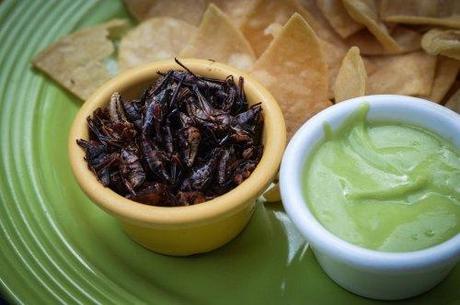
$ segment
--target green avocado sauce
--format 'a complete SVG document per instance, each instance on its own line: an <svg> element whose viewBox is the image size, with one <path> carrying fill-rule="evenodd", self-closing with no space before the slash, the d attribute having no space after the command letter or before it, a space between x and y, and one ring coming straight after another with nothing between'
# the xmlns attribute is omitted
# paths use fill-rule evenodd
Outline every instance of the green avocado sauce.
<svg viewBox="0 0 460 305"><path fill-rule="evenodd" d="M441 243L460 233L460 151L447 140L423 128L407 124L394 122L368 122L366 118L369 106L364 103L337 131L333 131L329 125L325 125L325 139L318 144L305 166L303 180L304 195L313 214L326 229L342 239L365 248L390 252L402 252L419 250Z"/></svg>

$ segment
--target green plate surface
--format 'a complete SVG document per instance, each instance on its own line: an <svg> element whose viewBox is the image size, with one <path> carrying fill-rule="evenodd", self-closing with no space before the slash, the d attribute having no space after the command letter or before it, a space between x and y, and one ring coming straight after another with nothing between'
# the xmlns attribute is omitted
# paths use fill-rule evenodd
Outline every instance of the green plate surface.
<svg viewBox="0 0 460 305"><path fill-rule="evenodd" d="M81 103L31 67L30 60L37 52L59 37L86 25L98 23L114 17L126 17L126 13L120 1L18 1L2 1L0 8L0 285L5 296L11 303L24 304L277 304L378 304L382 303L358 297L340 288L321 271L308 246L290 222L280 205L264 205L260 202L251 223L240 236L225 247L208 254L185 258L175 258L155 254L144 249L127 238L114 220L91 203L78 187L71 173L66 146L69 127ZM460 304L460 265L444 282L424 296L402 302L406 304Z"/></svg>

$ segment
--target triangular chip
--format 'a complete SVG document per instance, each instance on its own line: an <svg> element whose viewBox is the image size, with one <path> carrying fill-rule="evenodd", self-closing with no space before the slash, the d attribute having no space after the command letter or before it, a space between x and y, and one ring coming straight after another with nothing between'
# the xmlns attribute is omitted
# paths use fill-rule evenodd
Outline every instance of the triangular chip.
<svg viewBox="0 0 460 305"><path fill-rule="evenodd" d="M436 70L433 83L432 88L430 95L425 98L435 102L440 103L451 87L454 83L456 79L458 72L460 68L460 61L441 56L437 60Z"/></svg>
<svg viewBox="0 0 460 305"><path fill-rule="evenodd" d="M213 3L220 8L222 12L230 18L232 22L235 26L240 27L245 21L247 17L257 5L261 0L230 0L232 1L226 0L210 0L209 2Z"/></svg>
<svg viewBox="0 0 460 305"><path fill-rule="evenodd" d="M181 50L185 47L191 36L196 32L196 27L182 20L166 17L158 17L146 20L130 31L122 38L119 48L118 57L120 69L123 70L158 60L173 58L178 55Z"/></svg>
<svg viewBox="0 0 460 305"><path fill-rule="evenodd" d="M192 37L188 44L180 53L180 57L190 57L207 59L211 59L228 64L240 69L247 70L251 67L255 60L255 55L249 43L238 29L233 25L228 17L223 14L214 4L210 4L203 17L203 19L197 31Z"/></svg>
<svg viewBox="0 0 460 305"><path fill-rule="evenodd" d="M326 19L322 15L314 0L303 0L298 2L295 0L290 1L278 1L280 5L284 5L284 9L287 11L298 12L308 23L320 39L320 43L323 49L323 53L325 57L328 68L329 88L328 98L333 98L334 94L332 88L342 60L348 49L348 47L343 40L331 27ZM283 25L274 21L274 23L268 25L264 30L264 36L274 36ZM265 1L264 9L259 9L259 13L268 18L274 18L275 15L270 12L270 10L265 10L268 6L266 1ZM269 37L270 41L273 37Z"/></svg>
<svg viewBox="0 0 460 305"><path fill-rule="evenodd" d="M193 25L199 24L206 6L205 0L182 0L178 1L166 0L123 0L128 10L137 20L142 21L154 17L169 17L179 19L187 22Z"/></svg>
<svg viewBox="0 0 460 305"><path fill-rule="evenodd" d="M445 106L458 113L460 113L460 89L458 89L449 99L445 105Z"/></svg>
<svg viewBox="0 0 460 305"><path fill-rule="evenodd" d="M296 10L295 1L291 0L284 1L270 0L260 0L241 25L241 30L251 45L256 55L258 56L262 54L273 38L272 33L268 29L274 26L282 26Z"/></svg>
<svg viewBox="0 0 460 305"><path fill-rule="evenodd" d="M432 29L423 35L422 42L421 41L422 47L428 54L435 55L439 54L460 60L460 30L446 30Z"/></svg>
<svg viewBox="0 0 460 305"><path fill-rule="evenodd" d="M256 55L258 56L262 54L272 40L272 35L266 30L273 24L284 25L291 15L298 11L304 18L307 13L295 0L262 0L257 2L257 4L252 11L247 17L246 21L241 26L241 30L251 45Z"/></svg>
<svg viewBox="0 0 460 305"><path fill-rule="evenodd" d="M378 69L376 64L373 63L372 60L373 57L368 57L371 59L365 58L362 56L363 61L366 69L367 75L371 75L372 74Z"/></svg>
<svg viewBox="0 0 460 305"><path fill-rule="evenodd" d="M323 14L328 21L331 26L342 38L346 38L362 29L363 25L355 21L350 17L345 9L341 0L316 0L316 4Z"/></svg>
<svg viewBox="0 0 460 305"><path fill-rule="evenodd" d="M456 0L385 0L381 0L380 15L384 21L389 22L412 24L424 24L449 27L460 28L460 1Z"/></svg>
<svg viewBox="0 0 460 305"><path fill-rule="evenodd" d="M423 52L415 52L401 55L367 57L378 67L373 74L369 75L366 87L367 94L395 94L410 95L425 96L430 94L435 72L436 64L436 57L427 54Z"/></svg>
<svg viewBox="0 0 460 305"><path fill-rule="evenodd" d="M366 85L366 81L367 75L365 67L358 48L353 46L348 52L344 58L342 64L338 73L334 89L335 95L335 101L340 102L351 98L365 95Z"/></svg>
<svg viewBox="0 0 460 305"><path fill-rule="evenodd" d="M282 25L278 23L272 23L265 29L264 34L266 35L268 34L272 36L273 38L281 32L283 25Z"/></svg>
<svg viewBox="0 0 460 305"><path fill-rule="evenodd" d="M343 0L343 4L350 15L355 21L362 24L366 26L367 28L375 37L382 45L386 50L393 52L399 52L400 48L396 41L391 37L386 26L379 20L378 13L374 0Z"/></svg>
<svg viewBox="0 0 460 305"><path fill-rule="evenodd" d="M32 61L34 66L44 72L61 85L81 99L85 100L105 82L112 77L107 67L102 62L114 52L113 42L109 38L128 26L127 20L112 20L112 21L93 27L83 29L62 38L49 46L38 54Z"/></svg>
<svg viewBox="0 0 460 305"><path fill-rule="evenodd" d="M339 48L343 48L343 56L347 53L348 48L343 39L336 32L331 26L328 21L323 15L321 11L318 7L315 0L299 0L300 6L302 9L299 13L308 23L312 28L317 36L321 39L327 41L332 44Z"/></svg>
<svg viewBox="0 0 460 305"><path fill-rule="evenodd" d="M320 39L321 44L328 68L329 87L328 98L332 99L334 97L333 86L342 60L349 48L345 42L335 31L323 15L317 5L315 0L299 0L300 3L304 9L302 16L307 15L308 17L307 22L313 29L316 34Z"/></svg>
<svg viewBox="0 0 460 305"><path fill-rule="evenodd" d="M363 55L375 55L398 54L402 54L412 52L420 49L421 47L420 43L421 39L421 35L416 31L405 28L403 27L397 26L391 31L391 35L398 44L400 46L400 50L396 51L389 51L382 47L382 46L369 31L365 29L349 37L347 41L350 45L359 47L360 50Z"/></svg>
<svg viewBox="0 0 460 305"><path fill-rule="evenodd" d="M294 14L254 65L251 75L263 83L274 96L282 109L286 121L288 136L291 137L300 126L313 115L331 104L327 97L328 90L327 67L318 38L304 19L298 14Z"/></svg>
<svg viewBox="0 0 460 305"><path fill-rule="evenodd" d="M342 61L347 51L325 40L320 39L320 43L326 62L328 69L328 98L333 98L334 96L333 87Z"/></svg>

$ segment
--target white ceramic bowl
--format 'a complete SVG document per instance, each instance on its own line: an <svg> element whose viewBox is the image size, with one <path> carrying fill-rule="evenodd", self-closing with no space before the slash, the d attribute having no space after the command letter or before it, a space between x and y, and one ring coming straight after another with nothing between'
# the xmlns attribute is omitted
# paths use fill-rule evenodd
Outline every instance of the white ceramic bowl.
<svg viewBox="0 0 460 305"><path fill-rule="evenodd" d="M448 109L423 99L396 95L376 95L356 98L334 105L314 116L299 129L290 142L284 154L280 172L280 190L285 210L297 228L310 244L319 263L325 272L338 284L348 290L362 296L378 299L393 300L415 296L429 290L443 280L460 259L460 234L438 245L418 251L393 253L370 250L354 245L335 236L322 226L311 212L302 194L301 180L303 167L316 143L324 137L323 123L328 122L334 129L338 128L349 115L357 110L362 103L369 103L368 119L372 121L376 119L398 121L418 125L434 132L453 142L455 146L460 148L460 116Z"/></svg>

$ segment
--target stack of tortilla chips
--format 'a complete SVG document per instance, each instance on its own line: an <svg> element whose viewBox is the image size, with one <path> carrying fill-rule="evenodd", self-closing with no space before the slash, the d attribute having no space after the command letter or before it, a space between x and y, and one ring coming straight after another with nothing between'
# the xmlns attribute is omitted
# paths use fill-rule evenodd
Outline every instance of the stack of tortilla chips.
<svg viewBox="0 0 460 305"><path fill-rule="evenodd" d="M243 70L264 84L274 96L283 110L289 138L311 116L332 104L354 97L369 94L402 94L422 97L460 111L460 81L457 77L460 66L460 1L456 0L282 0L124 0L126 8L139 23L134 25L125 20L113 20L94 27L81 30L62 38L37 55L32 64L84 101L103 83L121 71L158 60L174 58L203 58L222 62ZM111 58L118 63L115 72L107 63Z"/></svg>

